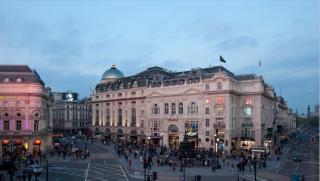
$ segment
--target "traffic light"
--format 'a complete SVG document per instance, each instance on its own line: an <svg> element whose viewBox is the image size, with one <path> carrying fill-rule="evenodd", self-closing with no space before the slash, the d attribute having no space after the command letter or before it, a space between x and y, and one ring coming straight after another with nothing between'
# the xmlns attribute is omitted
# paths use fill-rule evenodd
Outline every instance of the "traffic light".
<svg viewBox="0 0 320 181"><path fill-rule="evenodd" d="M157 178L157 172L153 172L153 180L156 180Z"/></svg>

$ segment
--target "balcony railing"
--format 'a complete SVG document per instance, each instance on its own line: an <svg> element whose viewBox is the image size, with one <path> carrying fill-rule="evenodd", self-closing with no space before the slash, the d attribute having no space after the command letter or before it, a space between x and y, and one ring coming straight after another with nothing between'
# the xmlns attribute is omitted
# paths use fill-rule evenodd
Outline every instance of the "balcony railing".
<svg viewBox="0 0 320 181"><path fill-rule="evenodd" d="M225 128L225 123L219 122L217 123L215 123L213 124L214 128L223 129Z"/></svg>
<svg viewBox="0 0 320 181"><path fill-rule="evenodd" d="M151 128L151 131L159 131L160 129L161 128L153 127L155 128Z"/></svg>
<svg viewBox="0 0 320 181"><path fill-rule="evenodd" d="M245 128L245 127L250 128L254 127L254 124L252 122L248 122L246 123L241 123L241 126Z"/></svg>

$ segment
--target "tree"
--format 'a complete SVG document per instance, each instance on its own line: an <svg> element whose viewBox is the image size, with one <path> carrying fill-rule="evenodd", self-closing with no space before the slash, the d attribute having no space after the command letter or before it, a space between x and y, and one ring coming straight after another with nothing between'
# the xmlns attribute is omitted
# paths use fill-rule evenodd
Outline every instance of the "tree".
<svg viewBox="0 0 320 181"><path fill-rule="evenodd" d="M310 119L310 125L313 127L319 127L319 116L312 116Z"/></svg>

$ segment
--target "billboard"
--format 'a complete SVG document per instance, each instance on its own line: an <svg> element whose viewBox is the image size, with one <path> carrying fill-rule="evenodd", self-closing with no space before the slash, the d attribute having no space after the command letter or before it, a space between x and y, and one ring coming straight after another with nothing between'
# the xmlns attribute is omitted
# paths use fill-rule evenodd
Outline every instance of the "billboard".
<svg viewBox="0 0 320 181"><path fill-rule="evenodd" d="M65 101L71 102L72 101L77 101L78 99L78 93L62 93L62 100Z"/></svg>

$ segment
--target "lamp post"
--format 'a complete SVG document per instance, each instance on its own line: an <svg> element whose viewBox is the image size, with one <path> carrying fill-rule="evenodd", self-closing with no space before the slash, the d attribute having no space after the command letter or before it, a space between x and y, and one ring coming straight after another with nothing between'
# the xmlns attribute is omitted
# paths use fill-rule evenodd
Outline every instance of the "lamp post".
<svg viewBox="0 0 320 181"><path fill-rule="evenodd" d="M256 166L257 162L255 154L254 156L254 162L253 160L254 168L254 180L257 181L257 170Z"/></svg>
<svg viewBox="0 0 320 181"><path fill-rule="evenodd" d="M9 144L10 148L10 181L13 181L13 156L12 158L13 155L13 150L12 149L13 143L11 139Z"/></svg>

